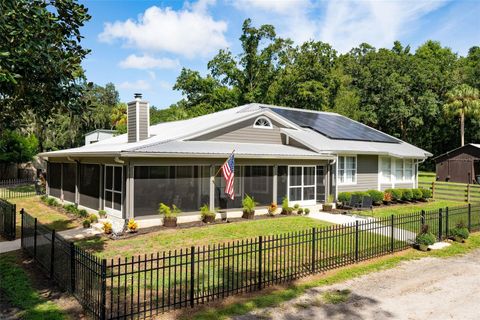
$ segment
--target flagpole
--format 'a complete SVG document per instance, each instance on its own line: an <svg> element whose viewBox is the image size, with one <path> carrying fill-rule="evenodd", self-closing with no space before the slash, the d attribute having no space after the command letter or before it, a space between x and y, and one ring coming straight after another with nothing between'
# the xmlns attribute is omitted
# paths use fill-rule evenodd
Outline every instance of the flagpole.
<svg viewBox="0 0 480 320"><path fill-rule="evenodd" d="M225 162L227 162L229 158L230 158L233 153L234 155L235 150L235 148L231 153L227 158L227 159L220 167L216 173L213 177L214 178L216 177L221 170L224 163L225 165Z"/></svg>

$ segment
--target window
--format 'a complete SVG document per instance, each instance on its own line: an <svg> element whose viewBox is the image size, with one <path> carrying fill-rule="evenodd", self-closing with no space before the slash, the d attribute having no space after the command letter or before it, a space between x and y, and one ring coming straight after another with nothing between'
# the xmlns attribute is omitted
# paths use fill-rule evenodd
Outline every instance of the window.
<svg viewBox="0 0 480 320"><path fill-rule="evenodd" d="M392 172L391 167L391 159L389 158L381 158L381 177L383 182L391 182L391 176Z"/></svg>
<svg viewBox="0 0 480 320"><path fill-rule="evenodd" d="M395 181L400 182L408 182L412 181L413 177L413 161L410 159L395 159Z"/></svg>
<svg viewBox="0 0 480 320"><path fill-rule="evenodd" d="M354 156L339 156L338 165L338 174L339 184L355 184L356 182L356 176L357 158Z"/></svg>
<svg viewBox="0 0 480 320"><path fill-rule="evenodd" d="M405 159L404 162L404 180L409 181L413 180L413 161L410 159Z"/></svg>
<svg viewBox="0 0 480 320"><path fill-rule="evenodd" d="M255 120L254 125L255 128L270 129L273 127L271 122L268 118L264 117L260 117Z"/></svg>
<svg viewBox="0 0 480 320"><path fill-rule="evenodd" d="M403 161L402 159L395 159L395 177L396 181L403 181L404 179Z"/></svg>
<svg viewBox="0 0 480 320"><path fill-rule="evenodd" d="M289 180L289 201L311 201L315 202L316 194L316 166L289 166Z"/></svg>

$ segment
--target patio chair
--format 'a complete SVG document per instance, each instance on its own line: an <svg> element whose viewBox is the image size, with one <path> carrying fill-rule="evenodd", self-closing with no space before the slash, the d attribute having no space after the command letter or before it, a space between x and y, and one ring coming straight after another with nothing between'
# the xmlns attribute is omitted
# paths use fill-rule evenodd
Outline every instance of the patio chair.
<svg viewBox="0 0 480 320"><path fill-rule="evenodd" d="M353 196L352 194L350 201L342 206L344 207L342 208L347 209L352 209L356 208L361 201L361 197L358 195L354 194Z"/></svg>
<svg viewBox="0 0 480 320"><path fill-rule="evenodd" d="M363 196L362 201L357 205L357 209L360 210L372 210L373 206L373 202L372 197L368 196Z"/></svg>

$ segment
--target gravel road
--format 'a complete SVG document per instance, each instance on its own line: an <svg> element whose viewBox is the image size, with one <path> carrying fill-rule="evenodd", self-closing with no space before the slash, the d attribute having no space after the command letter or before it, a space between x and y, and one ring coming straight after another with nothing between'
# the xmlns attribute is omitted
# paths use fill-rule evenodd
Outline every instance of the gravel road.
<svg viewBox="0 0 480 320"><path fill-rule="evenodd" d="M246 315L234 318L243 320L258 319L292 320L303 319L420 319L442 320L447 319L480 319L480 249L466 255L447 259L429 258L405 262L392 269L371 274L331 286L311 289L307 293L300 297L284 303L278 307L259 310ZM333 292L346 289L351 290L346 302L334 304L327 303L323 297L325 292Z"/></svg>

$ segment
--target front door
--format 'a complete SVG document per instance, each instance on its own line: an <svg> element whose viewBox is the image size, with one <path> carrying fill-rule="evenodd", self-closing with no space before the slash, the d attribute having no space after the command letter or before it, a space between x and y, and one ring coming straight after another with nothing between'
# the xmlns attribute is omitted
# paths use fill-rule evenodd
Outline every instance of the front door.
<svg viewBox="0 0 480 320"><path fill-rule="evenodd" d="M123 201L122 197L123 181L123 167L115 165L105 165L104 186L104 205L105 211L109 214L118 218L122 218L122 207Z"/></svg>
<svg viewBox="0 0 480 320"><path fill-rule="evenodd" d="M300 205L316 205L316 187L317 189L316 180L316 166L312 165L313 166L289 166L288 185L289 193L288 191L289 198L289 202L292 206L298 203Z"/></svg>

